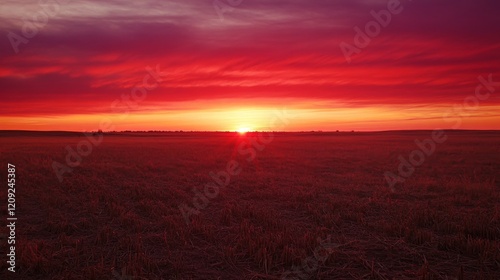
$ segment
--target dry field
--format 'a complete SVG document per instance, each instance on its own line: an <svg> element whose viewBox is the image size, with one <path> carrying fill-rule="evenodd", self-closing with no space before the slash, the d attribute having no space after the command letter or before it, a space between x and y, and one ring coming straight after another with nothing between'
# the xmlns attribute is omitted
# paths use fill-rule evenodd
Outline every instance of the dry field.
<svg viewBox="0 0 500 280"><path fill-rule="evenodd" d="M2 227L0 279L321 279L500 279L500 132L447 132L448 140L436 145L436 149L405 181L397 184L393 193L383 175L387 171L398 173L399 156L408 157L417 147L414 140L429 138L431 131L415 132L353 133L287 133L259 139L259 135L227 133L137 133L104 135L102 143L93 147L89 155L82 157L81 163L59 181L52 167L54 160L64 165L67 145L76 150L78 142L86 139L79 134L21 134L4 133L0 135L1 215ZM16 274L7 271L7 163L16 165ZM230 183L219 187L214 177Z"/></svg>

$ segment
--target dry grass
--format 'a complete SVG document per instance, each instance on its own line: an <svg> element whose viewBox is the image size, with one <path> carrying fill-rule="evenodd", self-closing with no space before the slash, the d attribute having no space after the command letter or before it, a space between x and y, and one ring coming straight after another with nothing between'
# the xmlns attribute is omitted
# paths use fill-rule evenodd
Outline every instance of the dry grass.
<svg viewBox="0 0 500 280"><path fill-rule="evenodd" d="M278 135L254 161L248 162L235 151L236 144L245 139L234 134L190 135L158 137L105 136L104 141L61 185L51 169L52 159L64 161L64 146L77 144L80 138L70 137L42 138L0 137L2 166L9 161L17 166L18 266L17 279L119 279L124 275L123 279L279 279L281 273L301 264L318 246L317 239L332 235L332 241L341 245L310 275L310 279L500 279L500 176L499 135L477 135L465 132L451 133L447 141L392 194L383 177L384 170L397 171L398 154L406 155L415 148L413 139L429 137L427 132L412 134L356 134ZM178 208L179 203L191 203L193 196L191 189L211 182L209 172L223 170L229 159L240 161L243 169L240 175L231 178L231 183L187 226ZM1 279L6 279L6 263L2 262ZM5 188L1 188L1 200L6 201ZM2 207L2 220L7 211ZM4 179L5 168L0 171Z"/></svg>

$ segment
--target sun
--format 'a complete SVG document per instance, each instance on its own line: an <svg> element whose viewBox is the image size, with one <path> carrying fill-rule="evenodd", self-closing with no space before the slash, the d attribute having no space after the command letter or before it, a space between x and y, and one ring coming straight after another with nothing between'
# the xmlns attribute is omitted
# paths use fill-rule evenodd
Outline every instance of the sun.
<svg viewBox="0 0 500 280"><path fill-rule="evenodd" d="M250 131L250 128L246 127L241 127L237 129L237 132L241 135L243 135Z"/></svg>

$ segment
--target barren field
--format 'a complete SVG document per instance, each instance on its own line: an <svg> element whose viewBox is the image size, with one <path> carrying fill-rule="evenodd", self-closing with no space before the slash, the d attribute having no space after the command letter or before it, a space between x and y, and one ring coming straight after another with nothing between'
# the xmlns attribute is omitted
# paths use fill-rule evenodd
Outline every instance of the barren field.
<svg viewBox="0 0 500 280"><path fill-rule="evenodd" d="M387 171L397 174L401 156L407 159L417 147L415 140L431 139L432 131L413 132L349 133L277 133L273 134L201 133L122 133L102 135L102 142L85 151L78 165L62 175L62 183L53 169L53 161L66 165L67 145L77 152L79 142L88 139L81 134L50 133L38 135L5 133L0 136L2 240L0 279L12 279L8 267L7 189L7 163L15 165L16 240L16 279L335 279L500 279L500 132L446 131L447 141L435 144L435 148L404 181L396 183L392 192L384 175Z"/></svg>

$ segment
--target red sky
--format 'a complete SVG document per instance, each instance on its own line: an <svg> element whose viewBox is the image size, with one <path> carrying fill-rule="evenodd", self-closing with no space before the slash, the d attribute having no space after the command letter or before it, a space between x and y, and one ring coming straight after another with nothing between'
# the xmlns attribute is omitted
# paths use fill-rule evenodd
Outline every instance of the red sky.
<svg viewBox="0 0 500 280"><path fill-rule="evenodd" d="M373 19L370 11L386 10L389 0L275 0L243 0L234 9L224 12L222 21L211 0L201 1L62 1L56 6L40 6L38 1L2 1L0 13L0 129L59 130L96 130L102 120L110 120L115 130L234 130L244 127L251 129L267 129L275 111L286 109L291 118L284 130L373 130L454 128L469 129L500 129L500 87L481 100L474 99L479 76L488 77L491 73L493 82L500 80L500 2L495 0L412 0L400 0L400 14L392 14L390 22L357 54L352 55L350 64L339 46L343 42L354 45L355 26L362 28ZM135 104L128 114L112 109L113 102L131 94L132 89L149 73L144 68L158 66L163 77L158 87L147 91L145 99ZM25 19L42 14L44 8L50 13L46 24L38 23L38 32L19 45L17 54L8 39L29 32ZM239 3L235 1L220 0L220 3ZM451 113L449 118L444 119L442 114ZM462 108L465 99L470 107ZM474 109L469 105L478 100ZM489 92L483 87L483 97Z"/></svg>

